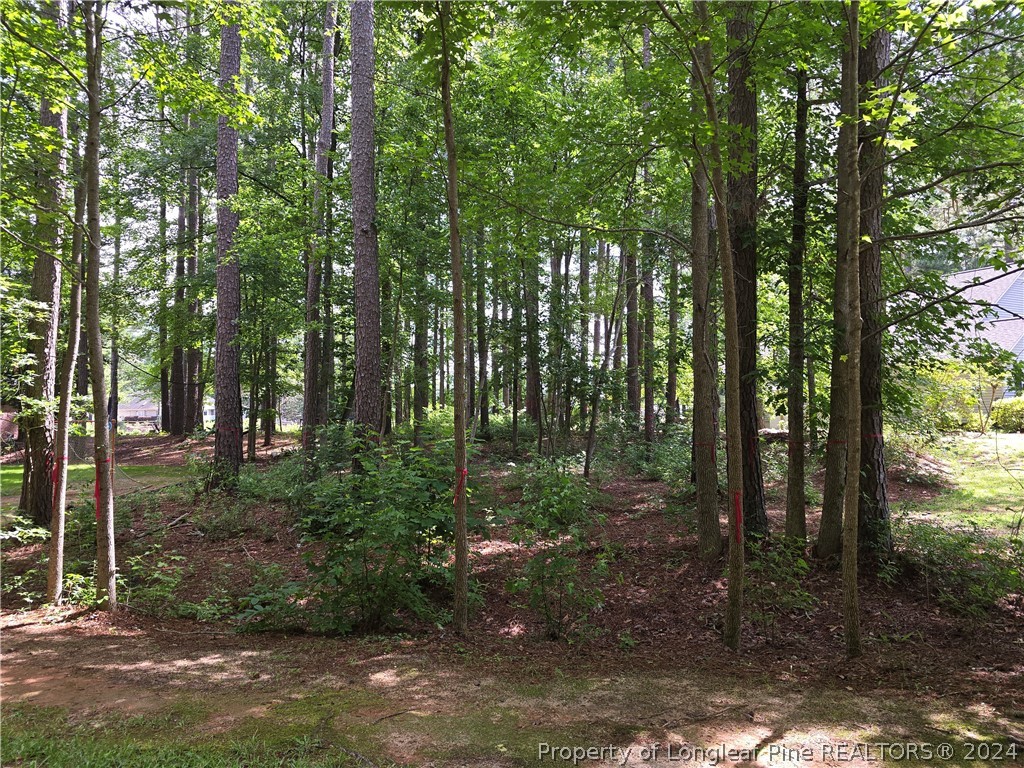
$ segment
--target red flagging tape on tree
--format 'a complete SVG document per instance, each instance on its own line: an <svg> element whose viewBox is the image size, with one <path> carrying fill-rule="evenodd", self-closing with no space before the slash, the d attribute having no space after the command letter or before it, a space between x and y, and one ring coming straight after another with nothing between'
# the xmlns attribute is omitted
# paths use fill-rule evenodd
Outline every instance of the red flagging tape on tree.
<svg viewBox="0 0 1024 768"><path fill-rule="evenodd" d="M456 487L455 494L453 502L453 506L457 506L458 499L465 487L468 475L468 468L463 468Z"/></svg>
<svg viewBox="0 0 1024 768"><path fill-rule="evenodd" d="M741 544L741 539L743 523L743 515L741 497L741 491L734 491L733 496L735 516L735 531L734 529L735 540L737 544Z"/></svg>

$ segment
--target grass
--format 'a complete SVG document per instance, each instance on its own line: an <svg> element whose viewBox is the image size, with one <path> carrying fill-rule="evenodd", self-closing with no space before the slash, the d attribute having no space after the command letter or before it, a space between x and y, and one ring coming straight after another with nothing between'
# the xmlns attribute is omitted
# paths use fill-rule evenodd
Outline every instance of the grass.
<svg viewBox="0 0 1024 768"><path fill-rule="evenodd" d="M0 747L0 763L5 765L87 768L106 766L131 766L135 768L303 768L343 768L365 764L361 754L333 742L332 733L318 734L316 725L308 734L306 723L297 723L288 732L262 736L250 728L242 728L237 732L200 734L195 731L195 717L176 717L176 711L149 716L73 718L59 708L14 705L3 707L4 738Z"/></svg>
<svg viewBox="0 0 1024 768"><path fill-rule="evenodd" d="M119 495L149 489L154 489L180 481L188 474L185 467L150 465L116 465L114 477L115 493ZM0 505L5 510L13 509L17 504L20 496L23 471L21 464L0 465ZM93 464L71 464L68 469L68 485L69 499L76 500L83 494L91 494L95 477L95 469Z"/></svg>
<svg viewBox="0 0 1024 768"><path fill-rule="evenodd" d="M952 471L952 488L941 492L934 498L925 501L907 502L905 508L913 517L932 517L934 522L953 527L982 529L997 535L1008 535L1019 529L1021 517L1024 512L1024 435L989 434L976 437L958 437L944 442L937 450L930 446L931 452L949 463Z"/></svg>

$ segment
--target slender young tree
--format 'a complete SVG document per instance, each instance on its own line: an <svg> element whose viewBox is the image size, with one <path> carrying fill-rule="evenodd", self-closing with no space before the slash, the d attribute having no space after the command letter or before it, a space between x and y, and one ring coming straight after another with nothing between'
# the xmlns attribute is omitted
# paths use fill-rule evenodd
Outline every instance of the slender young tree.
<svg viewBox="0 0 1024 768"><path fill-rule="evenodd" d="M708 146L710 156L701 162L709 172L717 220L722 230L717 240L722 278L726 344L726 424L728 444L739 448L728 450L729 538L727 600L723 638L727 647L737 651L740 645L742 620L744 565L743 488L743 455L740 422L739 328L737 308L736 275L729 229L728 206L728 192L725 180L722 126L718 114L718 100L708 48L703 48L699 54L695 52L687 34L671 14L662 0L657 1L663 15L682 37L694 64L694 73L699 81L711 134ZM698 23L706 30L709 24L706 1L698 0L694 5Z"/></svg>
<svg viewBox="0 0 1024 768"><path fill-rule="evenodd" d="M381 353L381 294L378 259L378 240L376 219L374 82L375 68L374 43L374 5L372 0L355 0L351 5L351 74L352 82L351 157L352 209L354 242L355 356L354 409L356 426L372 438L384 431Z"/></svg>
<svg viewBox="0 0 1024 768"><path fill-rule="evenodd" d="M242 460L242 415L240 381L240 352L238 341L241 302L240 271L237 257L234 251L234 235L239 223L239 213L231 206L238 191L238 133L225 114L218 117L216 174L217 210L217 265L216 284L217 306L215 380L216 408L216 428L214 466L212 484L216 487L231 487L237 480ZM241 40L239 24L235 23L221 27L220 54L220 87L229 101L236 92L241 60Z"/></svg>
<svg viewBox="0 0 1024 768"><path fill-rule="evenodd" d="M85 289L89 366L93 400L94 436L94 459L96 470L95 492L97 527L97 603L109 611L117 608L114 512L110 440L99 296L100 290L101 229L99 196L100 190L100 125L102 117L102 67L103 41L101 0L89 0L83 3L87 81L87 132L83 167L86 190L87 242L86 255L87 272Z"/></svg>
<svg viewBox="0 0 1024 768"><path fill-rule="evenodd" d="M793 218L787 277L789 322L788 336L789 350L789 375L787 399L788 430L786 536L807 539L806 523L804 393L804 362L805 358L803 274L806 249L806 225L808 196L807 173L807 124L808 116L807 75L804 69L798 68L796 72L796 104L793 179Z"/></svg>
<svg viewBox="0 0 1024 768"><path fill-rule="evenodd" d="M436 6L439 21L441 41L441 91L447 164L447 200L452 273L452 293L454 325L454 380L455 496L455 551L454 626L457 634L464 635L468 632L468 539L466 487L468 476L466 449L466 416L465 323L462 266L462 251L459 221L458 170L451 93L451 70L448 31L450 7L446 2L438 2Z"/></svg>
<svg viewBox="0 0 1024 768"><path fill-rule="evenodd" d="M72 139L72 176L75 180L73 226L71 248L71 278L66 350L60 373L60 387L55 444L55 466L48 564L47 599L51 604L59 604L63 596L64 542L65 534L70 422L76 360L78 355L82 321L82 292L85 276L82 272L83 256L83 236L85 209L85 189L77 123L77 119L70 132Z"/></svg>

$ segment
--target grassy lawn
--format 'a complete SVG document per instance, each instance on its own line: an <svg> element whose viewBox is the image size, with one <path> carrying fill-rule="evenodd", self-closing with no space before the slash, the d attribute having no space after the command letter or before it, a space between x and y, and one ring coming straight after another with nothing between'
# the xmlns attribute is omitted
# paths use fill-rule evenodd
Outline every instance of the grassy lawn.
<svg viewBox="0 0 1024 768"><path fill-rule="evenodd" d="M114 476L115 492L118 495L166 486L181 480L186 476L188 470L184 467L149 465L117 465ZM7 511L17 506L20 494L23 469L21 464L0 466L0 508ZM83 495L91 495L95 476L94 464L74 464L69 467L69 499L77 500Z"/></svg>
<svg viewBox="0 0 1024 768"><path fill-rule="evenodd" d="M950 464L952 488L944 490L937 496L926 501L906 502L902 507L914 517L927 517L936 522L957 527L981 528L1004 536L1019 526L1024 509L1024 434L989 434L975 437L957 437L946 440L939 446L925 446L927 450Z"/></svg>

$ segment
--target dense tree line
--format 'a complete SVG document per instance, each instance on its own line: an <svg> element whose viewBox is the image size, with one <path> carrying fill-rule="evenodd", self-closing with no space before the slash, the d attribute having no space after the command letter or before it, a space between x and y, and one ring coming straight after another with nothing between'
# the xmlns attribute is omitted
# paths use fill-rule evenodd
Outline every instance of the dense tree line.
<svg viewBox="0 0 1024 768"><path fill-rule="evenodd" d="M858 3L371 3L143 3L3 0L3 76L4 402L17 402L26 445L22 509L52 530L50 599L59 600L69 425L87 409L94 418L100 592L116 606L110 435L126 388L160 399L163 430L180 437L213 426L216 450L211 486L231 490L244 460L273 439L283 398L302 396L302 448L313 458L325 426L352 421L368 446L409 424L419 445L431 411L453 409L455 433L455 629L467 624L466 440L488 440L495 414L509 415L514 448L552 456L582 444L589 475L599 423L618 422L650 451L676 428L689 432L701 556L714 561L727 548L729 597L724 639L739 646L744 552L750 536L811 538L820 558L843 556L849 653L858 654L856 563L891 550L882 431L913 409L914 372L942 354L972 323L972 309L947 288L940 274L976 264L1016 270L1024 202L1024 17L1012 2ZM788 486L785 531L769 530L759 437L769 411L788 419ZM820 530L807 530L806 455L822 449L826 459ZM532 422L535 446L519 445L523 420ZM214 396L216 424L205 424L203 403ZM727 466L724 496L718 485L723 454Z"/></svg>

